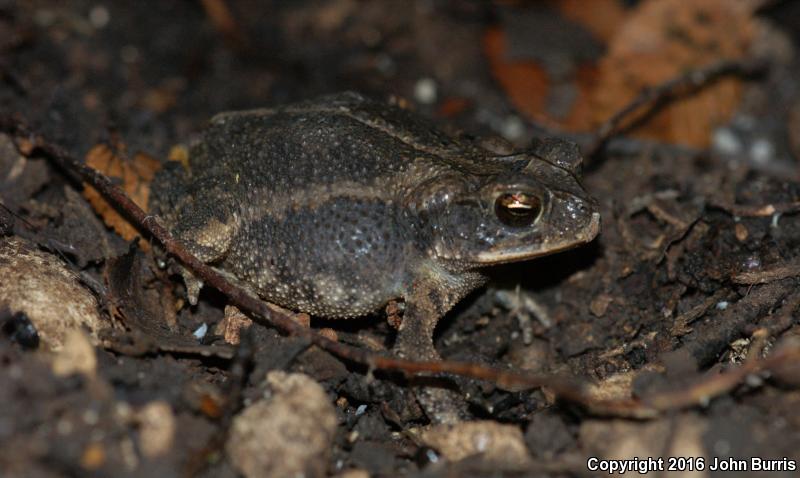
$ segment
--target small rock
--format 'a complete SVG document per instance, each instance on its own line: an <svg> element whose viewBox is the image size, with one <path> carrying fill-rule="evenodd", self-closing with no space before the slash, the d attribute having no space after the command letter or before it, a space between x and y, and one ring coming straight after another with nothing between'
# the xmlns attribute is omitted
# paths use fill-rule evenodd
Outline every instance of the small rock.
<svg viewBox="0 0 800 478"><path fill-rule="evenodd" d="M0 238L0 307L5 306L13 313L22 312L26 314L37 330L43 345L48 349L57 351L63 348L65 339L69 331L84 329L88 331L92 343L97 343L97 332L106 325L98 313L96 300L92 294L80 284L77 276L63 265L55 256L40 251L32 244L16 237Z"/></svg>
<svg viewBox="0 0 800 478"><path fill-rule="evenodd" d="M428 105L436 102L437 98L437 84L434 79L425 77L427 78L422 78L417 81L414 88L414 97L417 102Z"/></svg>
<svg viewBox="0 0 800 478"><path fill-rule="evenodd" d="M632 394L632 389L634 381L645 369L640 370L624 371L608 376L602 380L594 383L589 384L586 388L586 393L598 401L611 400L622 400L630 398Z"/></svg>
<svg viewBox="0 0 800 478"><path fill-rule="evenodd" d="M736 223L734 228L735 236L738 241L742 242L746 241L749 235L748 229L741 223Z"/></svg>
<svg viewBox="0 0 800 478"><path fill-rule="evenodd" d="M600 294L591 301L590 306L590 310L592 314L598 317L604 316L608 307L611 303L614 298L607 294Z"/></svg>
<svg viewBox="0 0 800 478"><path fill-rule="evenodd" d="M517 426L502 424L492 421L474 421L472 422L462 422L450 425L438 425L423 432L421 438L424 444L440 451L443 456L449 460L455 462L476 454L482 454L486 460L513 468L522 467L530 462L530 457L527 451L521 430Z"/></svg>
<svg viewBox="0 0 800 478"><path fill-rule="evenodd" d="M176 420L171 408L167 402L158 399L147 404L135 415L139 424L139 447L143 455L148 458L154 458L160 456L164 456L172 449L176 428Z"/></svg>
<svg viewBox="0 0 800 478"><path fill-rule="evenodd" d="M271 393L265 398L255 402L234 418L226 449L232 463L246 478L296 476L324 476L337 423L335 410L323 388L307 375L273 371L267 374L267 382Z"/></svg>
<svg viewBox="0 0 800 478"><path fill-rule="evenodd" d="M240 344L241 332L252 325L253 321L236 307L227 304L224 310L224 319L218 323L215 329L215 334L223 336L226 343L236 345Z"/></svg>
<svg viewBox="0 0 800 478"><path fill-rule="evenodd" d="M52 362L53 374L60 376L66 376L74 374L82 374L88 377L95 376L97 365L97 360L94 347L85 333L79 330L70 330L66 332L66 336L63 341L63 345L54 358Z"/></svg>

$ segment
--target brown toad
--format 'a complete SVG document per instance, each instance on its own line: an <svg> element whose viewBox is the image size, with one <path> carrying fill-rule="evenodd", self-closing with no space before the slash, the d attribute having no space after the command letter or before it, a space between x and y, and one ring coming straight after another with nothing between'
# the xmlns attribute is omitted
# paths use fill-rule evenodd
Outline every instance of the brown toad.
<svg viewBox="0 0 800 478"><path fill-rule="evenodd" d="M556 140L539 142L534 151L510 154L494 153L471 141L454 141L423 119L397 107L371 101L355 93L343 93L280 108L224 113L213 118L202 142L191 150L189 171L174 165L159 176L153 186L157 213L194 254L265 299L295 311L331 318L356 317L379 311L389 300L404 299L405 310L394 348L399 355L418 359L437 360L431 337L438 319L466 294L483 283L482 266L525 260L571 248L593 240L600 226L596 206L577 180L580 157L576 146ZM191 302L195 303L201 284L185 273ZM432 395L429 400L419 397L430 415L437 399ZM451 420L445 412L438 420Z"/></svg>

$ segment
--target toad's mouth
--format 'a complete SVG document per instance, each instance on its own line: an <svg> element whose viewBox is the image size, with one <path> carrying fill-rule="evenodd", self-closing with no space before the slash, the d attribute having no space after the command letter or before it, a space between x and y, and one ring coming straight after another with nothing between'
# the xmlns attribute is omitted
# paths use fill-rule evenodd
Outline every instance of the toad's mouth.
<svg viewBox="0 0 800 478"><path fill-rule="evenodd" d="M542 245L530 246L524 246L496 251L486 251L477 255L476 260L477 264L482 265L495 265L532 259L549 255L565 251L582 245L592 241L598 235L600 228L600 214L594 211L587 226L571 240L555 244L550 244L544 247Z"/></svg>

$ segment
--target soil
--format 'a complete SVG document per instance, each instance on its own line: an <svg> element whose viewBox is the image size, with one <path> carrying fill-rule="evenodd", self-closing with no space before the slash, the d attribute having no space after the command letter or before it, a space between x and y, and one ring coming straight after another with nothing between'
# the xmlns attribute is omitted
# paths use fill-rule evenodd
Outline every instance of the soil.
<svg viewBox="0 0 800 478"><path fill-rule="evenodd" d="M327 449L307 457L310 476L593 476L589 458L664 458L663 476L707 476L714 460L746 461L747 476L757 476L751 457L776 460L770 476L794 476L800 456L800 381L797 368L800 243L799 90L796 85L800 8L791 2L773 2L751 18L769 27L760 48L768 53L766 74L738 80L732 115L705 136L707 145L633 134L616 138L586 162L584 185L599 202L604 223L598 240L585 247L538 260L491 269L492 282L460 303L437 328L436 347L446 359L574 379L598 401L573 400L554 386L513 392L487 381L456 377L478 425L426 433L430 428L402 374L376 372L340 359L302 339L282 335L259 320L241 333L239 346L225 343L216 327L226 315L226 297L206 287L196 308L184 304L182 282L159 266L164 256L149 241L119 236L106 215L84 198L80 180L42 155L21 155L8 135L0 136L0 240L23 240L27 248L61 263L66 281L90 294L108 327L93 334L69 335L52 352L35 337L36 322L22 310L0 310L0 477L101 476L258 476L259 463L243 467L246 437L235 435L237 417L250 406L278 403L267 377L280 372L308 375L320 386L336 416L334 433L319 429ZM0 98L3 115L23 119L45 138L81 159L102 143L124 164L144 155L161 163L195 138L209 118L220 111L275 105L346 89L400 102L452 130L479 136L503 136L521 149L545 132L557 132L589 147L586 132L536 120L516 103L486 48L487 32L566 23L582 32L564 39L518 34L515 49L548 66L593 64L605 55L603 38L565 17L557 3L425 1L178 2L33 1L0 3ZM311 327L361 348L386 351L395 333L384 314L343 322L311 319ZM446 440L482 437L514 455L499 453L490 444L468 457ZM545 105L554 118L576 94L558 86ZM603 399L624 399L628 407L603 408ZM27 276L11 270L0 281L18 281ZM271 443L269 452L291 454L293 450ZM618 2L630 11L639 2Z"/></svg>

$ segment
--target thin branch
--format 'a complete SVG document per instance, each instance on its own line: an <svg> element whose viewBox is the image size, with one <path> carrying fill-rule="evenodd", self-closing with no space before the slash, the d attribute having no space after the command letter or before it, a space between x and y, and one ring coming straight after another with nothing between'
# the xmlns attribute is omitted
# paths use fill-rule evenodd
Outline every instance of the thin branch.
<svg viewBox="0 0 800 478"><path fill-rule="evenodd" d="M739 273L733 277L733 282L739 284L747 285L764 284L791 277L796 277L800 276L800 257L775 267L769 269L757 271L750 271Z"/></svg>
<svg viewBox="0 0 800 478"><path fill-rule="evenodd" d="M786 346L774 352L769 356L763 359L750 359L740 366L728 370L720 374L711 376L688 387L669 392L658 393L642 401L649 406L660 411L676 410L692 406L707 404L713 398L719 396L732 390L744 381L747 377L764 371L777 370L796 364L800 357L800 349L792 346Z"/></svg>
<svg viewBox="0 0 800 478"><path fill-rule="evenodd" d="M712 200L708 205L708 207L721 210L733 216L742 217L769 217L778 214L792 214L800 212L800 201L784 203L773 203L762 205L748 205L728 204L720 202L716 202Z"/></svg>

